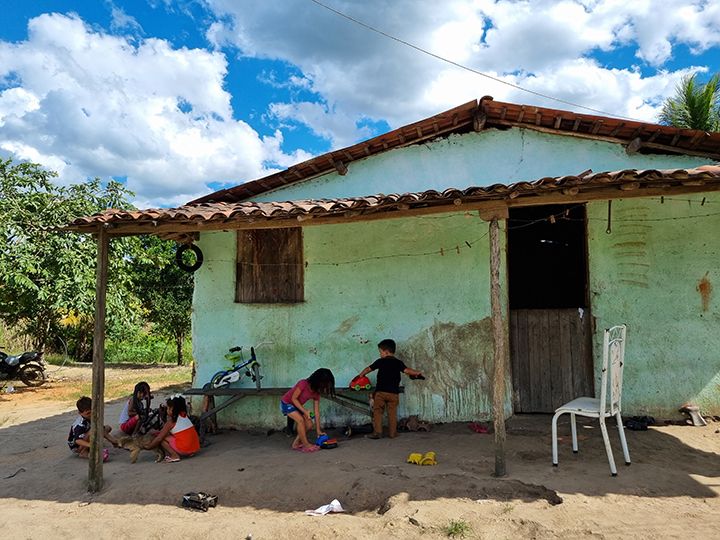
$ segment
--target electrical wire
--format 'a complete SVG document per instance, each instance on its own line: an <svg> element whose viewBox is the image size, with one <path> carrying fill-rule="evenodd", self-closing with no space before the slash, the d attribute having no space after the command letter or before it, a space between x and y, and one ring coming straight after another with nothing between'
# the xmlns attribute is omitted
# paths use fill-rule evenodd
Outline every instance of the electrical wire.
<svg viewBox="0 0 720 540"><path fill-rule="evenodd" d="M309 0L312 2L336 14L383 36L414 49L420 52L464 70L479 75L521 91L526 92L547 99L600 114L604 116L611 116L616 118L638 122L643 122L641 120L603 111L568 101L535 91L520 86L476 70L459 63L443 57L382 31L333 8L317 0Z"/></svg>

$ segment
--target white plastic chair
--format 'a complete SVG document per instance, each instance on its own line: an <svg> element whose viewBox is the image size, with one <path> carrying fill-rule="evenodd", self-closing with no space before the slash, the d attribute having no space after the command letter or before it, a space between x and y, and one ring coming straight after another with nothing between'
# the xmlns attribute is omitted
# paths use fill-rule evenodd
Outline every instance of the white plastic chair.
<svg viewBox="0 0 720 540"><path fill-rule="evenodd" d="M603 364L601 381L600 398L580 397L573 400L556 409L552 422L553 452L553 466L558 467L557 426L557 419L564 413L570 413L573 445L573 452L578 454L578 446L576 422L577 415L599 419L600 426L611 470L613 476L618 476L615 464L605 422L608 417L615 416L625 459L626 465L631 465L629 453L625 437L621 415L621 398L626 332L626 325L622 324L605 330L604 334L603 355ZM608 400L608 366L610 373L609 403Z"/></svg>

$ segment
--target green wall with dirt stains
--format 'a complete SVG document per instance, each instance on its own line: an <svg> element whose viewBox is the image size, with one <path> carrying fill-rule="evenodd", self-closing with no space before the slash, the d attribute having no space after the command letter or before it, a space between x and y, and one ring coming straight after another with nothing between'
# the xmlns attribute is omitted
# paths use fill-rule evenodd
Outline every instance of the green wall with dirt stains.
<svg viewBox="0 0 720 540"><path fill-rule="evenodd" d="M198 243L206 259L196 276L193 323L193 344L197 373L195 384L200 387L228 362L222 357L231 346L273 341L257 350L265 373L264 387L289 387L321 366L333 370L341 387L377 357L376 342L388 337L398 341L398 354L409 366L429 373L427 381L405 381L406 394L401 398L400 417L412 412L432 422L491 418L493 346L490 321L488 225L475 214L458 213L363 223L304 227L306 301L296 305L238 304L234 303L236 236L233 232L203 233ZM629 325L625 403L626 411L668 413L689 400L717 411L716 313L710 292L707 311L698 311L700 279L714 280L714 219L616 223L610 236L605 234L606 205L589 204L590 302L600 330L594 335L597 370L602 325L623 321ZM258 201L334 198L513 183L594 170L692 168L709 162L705 158L676 155L628 155L622 145L516 129L490 130L436 139L350 163L345 177L333 173L263 194ZM284 421L278 410L279 398L246 398L221 413L220 422L226 425L280 427ZM616 219L633 215L667 216L671 204L657 207L647 202L615 202ZM334 425L368 420L349 409L325 403L323 411ZM506 413L511 412L510 369L506 370ZM690 212L680 204L671 212ZM643 243L643 249L629 248L634 243ZM249 378L240 384L251 387Z"/></svg>
<svg viewBox="0 0 720 540"><path fill-rule="evenodd" d="M606 327L622 323L628 324L623 393L623 415L651 415L663 418L681 417L677 410L686 403L698 405L703 415L720 415L720 316L717 296L713 289L720 276L718 261L720 253L720 195L706 194L612 201L610 231L608 235L608 202L588 204L589 264L592 313L596 318L595 351L596 380L599 385L602 356L602 332Z"/></svg>
<svg viewBox="0 0 720 540"><path fill-rule="evenodd" d="M412 367L428 374L426 381L413 381L403 375L405 391L400 400L399 418L415 413L432 422L484 419L491 417L493 349L490 320L489 227L476 213L458 213L363 223L304 227L305 302L296 304L240 304L234 302L236 234L232 232L203 233L199 243L206 261L197 273L193 320L193 338L197 386L201 386L227 363L222 357L232 345L254 345L264 340L273 341L257 350L262 367L264 387L289 387L322 366L333 370L338 387L347 386L352 378L378 357L377 342L390 337L398 344L396 355ZM279 411L279 397L257 397L241 400L220 413L221 425L281 427L285 422ZM334 425L366 423L370 418L324 400L320 414ZM234 386L253 386L252 381L246 377Z"/></svg>

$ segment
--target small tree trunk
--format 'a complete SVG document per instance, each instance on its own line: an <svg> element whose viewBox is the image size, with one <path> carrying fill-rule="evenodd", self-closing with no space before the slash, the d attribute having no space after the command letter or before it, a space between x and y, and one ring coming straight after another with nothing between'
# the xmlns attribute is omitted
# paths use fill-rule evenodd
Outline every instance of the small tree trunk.
<svg viewBox="0 0 720 540"><path fill-rule="evenodd" d="M184 335L179 333L176 337L177 353L177 365L182 366L184 362L183 357L183 353Z"/></svg>

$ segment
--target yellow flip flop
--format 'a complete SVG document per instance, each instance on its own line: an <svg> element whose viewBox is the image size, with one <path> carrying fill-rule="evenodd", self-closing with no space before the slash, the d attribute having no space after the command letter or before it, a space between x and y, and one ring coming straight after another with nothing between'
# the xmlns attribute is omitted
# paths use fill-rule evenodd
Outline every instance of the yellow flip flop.
<svg viewBox="0 0 720 540"><path fill-rule="evenodd" d="M408 459L407 458L407 463L411 463L419 465L422 458L422 454L418 453L411 453Z"/></svg>
<svg viewBox="0 0 720 540"><path fill-rule="evenodd" d="M437 463L434 458L435 458L435 453L433 452L428 452L420 461L419 465L436 465Z"/></svg>

